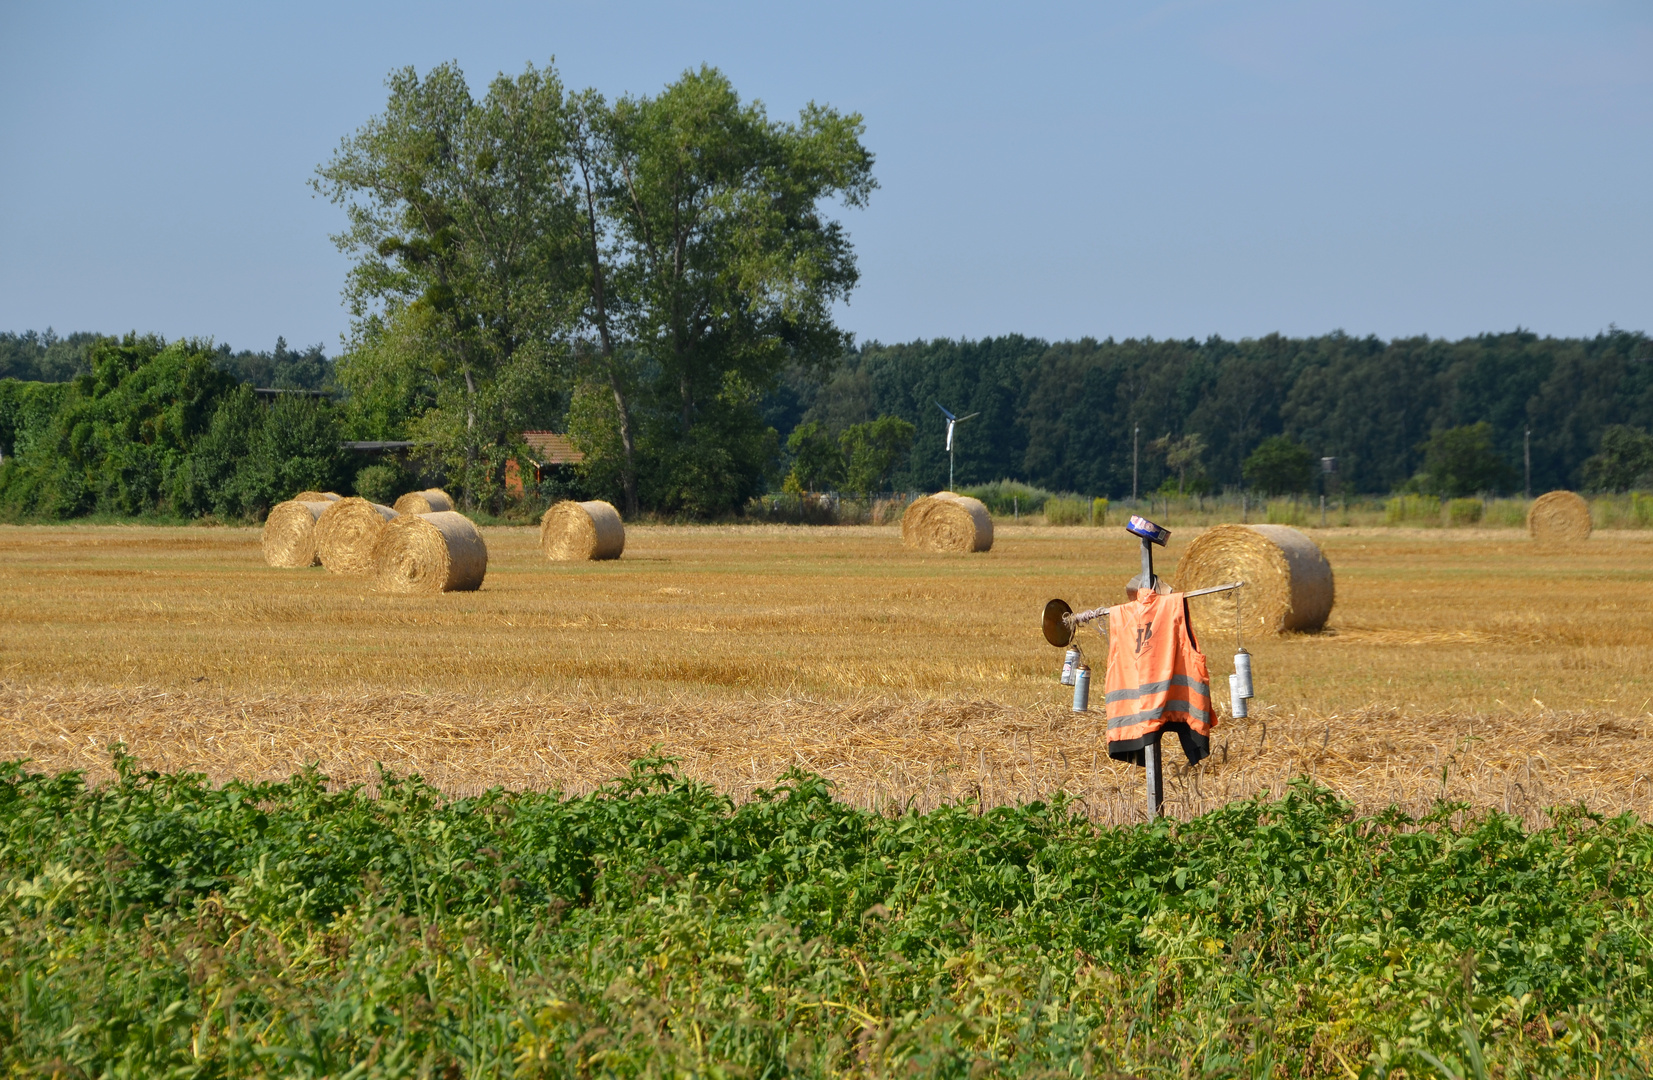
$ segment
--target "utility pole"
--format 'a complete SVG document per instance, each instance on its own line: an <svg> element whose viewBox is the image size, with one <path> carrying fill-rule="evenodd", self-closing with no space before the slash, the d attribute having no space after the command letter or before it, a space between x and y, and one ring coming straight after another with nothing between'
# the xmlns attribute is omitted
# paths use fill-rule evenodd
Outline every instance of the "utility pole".
<svg viewBox="0 0 1653 1080"><path fill-rule="evenodd" d="M1132 500L1134 505L1138 498L1138 446L1140 430L1140 425L1134 427L1133 434L1133 481Z"/></svg>
<svg viewBox="0 0 1653 1080"><path fill-rule="evenodd" d="M1525 481L1525 498L1531 500L1531 465L1530 442L1531 429L1529 425L1525 430L1524 441Z"/></svg>

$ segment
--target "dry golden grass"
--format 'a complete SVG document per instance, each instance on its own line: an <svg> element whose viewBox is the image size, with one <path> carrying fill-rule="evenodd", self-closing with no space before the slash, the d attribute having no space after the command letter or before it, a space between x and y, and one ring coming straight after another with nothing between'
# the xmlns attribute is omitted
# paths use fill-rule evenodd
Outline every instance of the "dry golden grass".
<svg viewBox="0 0 1653 1080"><path fill-rule="evenodd" d="M999 526L993 552L962 558L905 550L895 528L632 527L621 561L548 564L533 529L487 529L490 571L481 592L417 597L376 594L368 581L264 566L256 529L0 527L0 755L107 774L106 745L119 737L150 766L277 778L310 761L341 781L370 780L375 761L463 792L497 783L587 789L655 745L737 797L797 763L836 779L846 797L863 805L975 796L999 803L1068 789L1106 821L1139 815L1141 771L1107 761L1096 716L1073 717L1056 676L1061 656L1039 636L1037 612L1051 595L1085 606L1120 599L1137 553L1120 531ZM1653 694L1653 534L1600 532L1575 552L1545 551L1512 531L1317 530L1337 574L1337 601L1326 634L1245 642L1257 659L1253 718L1221 726L1211 762L1171 777L1171 810L1183 815L1307 771L1368 809L1395 802L1418 810L1440 794L1535 815L1543 804L1580 799L1603 811L1653 812L1645 753ZM1232 640L1208 640L1215 683L1228 674ZM1168 576L1193 529L1177 534L1160 567Z"/></svg>

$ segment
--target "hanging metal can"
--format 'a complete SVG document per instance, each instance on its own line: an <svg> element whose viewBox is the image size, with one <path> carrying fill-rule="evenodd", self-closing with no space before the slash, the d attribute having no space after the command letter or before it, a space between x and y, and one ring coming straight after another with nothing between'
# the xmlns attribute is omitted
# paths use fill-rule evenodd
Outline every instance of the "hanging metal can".
<svg viewBox="0 0 1653 1080"><path fill-rule="evenodd" d="M1251 655L1242 648L1235 656L1234 661L1237 696L1243 699L1249 699L1254 697L1252 673Z"/></svg>
<svg viewBox="0 0 1653 1080"><path fill-rule="evenodd" d="M1238 673L1229 675L1230 696L1232 716L1237 719L1246 718L1248 714L1246 698L1239 693Z"/></svg>
<svg viewBox="0 0 1653 1080"><path fill-rule="evenodd" d="M1080 661L1081 653L1077 648L1071 648L1066 651L1061 674L1061 685L1072 686L1075 682L1075 671Z"/></svg>
<svg viewBox="0 0 1653 1080"><path fill-rule="evenodd" d="M1078 666L1074 672L1074 694L1072 711L1077 713L1088 712L1088 698L1090 686L1091 672L1089 666Z"/></svg>

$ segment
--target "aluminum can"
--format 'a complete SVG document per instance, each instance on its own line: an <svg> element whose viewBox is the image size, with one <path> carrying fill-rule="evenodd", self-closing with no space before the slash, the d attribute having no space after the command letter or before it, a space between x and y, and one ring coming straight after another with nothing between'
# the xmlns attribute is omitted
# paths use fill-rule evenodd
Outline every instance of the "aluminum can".
<svg viewBox="0 0 1653 1080"><path fill-rule="evenodd" d="M1071 648L1066 651L1061 674L1061 684L1065 686L1073 686L1075 681L1075 670L1080 660L1080 653L1078 649Z"/></svg>
<svg viewBox="0 0 1653 1080"><path fill-rule="evenodd" d="M1236 693L1241 698L1248 699L1254 697L1253 687L1251 655L1243 649L1235 655L1234 661L1236 684Z"/></svg>
<svg viewBox="0 0 1653 1080"><path fill-rule="evenodd" d="M1246 698L1239 694L1238 675L1233 673L1229 677L1231 708L1232 715L1235 719L1246 718L1248 714L1246 702Z"/></svg>
<svg viewBox="0 0 1653 1080"><path fill-rule="evenodd" d="M1074 673L1074 694L1072 711L1077 713L1088 712L1088 701L1091 673L1089 666L1079 666Z"/></svg>

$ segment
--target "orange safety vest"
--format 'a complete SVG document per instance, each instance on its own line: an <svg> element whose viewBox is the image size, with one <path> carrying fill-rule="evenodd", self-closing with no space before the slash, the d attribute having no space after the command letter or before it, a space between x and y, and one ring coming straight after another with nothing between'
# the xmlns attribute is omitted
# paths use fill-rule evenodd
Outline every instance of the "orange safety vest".
<svg viewBox="0 0 1653 1080"><path fill-rule="evenodd" d="M1157 743L1165 731L1176 731L1191 765L1209 756L1209 733L1219 722L1211 700L1207 660L1198 649L1187 615L1186 597L1179 593L1160 595L1144 588L1136 600L1111 607L1108 618L1110 644L1105 683L1105 699L1108 724L1107 740L1110 757L1143 765L1143 747Z"/></svg>

